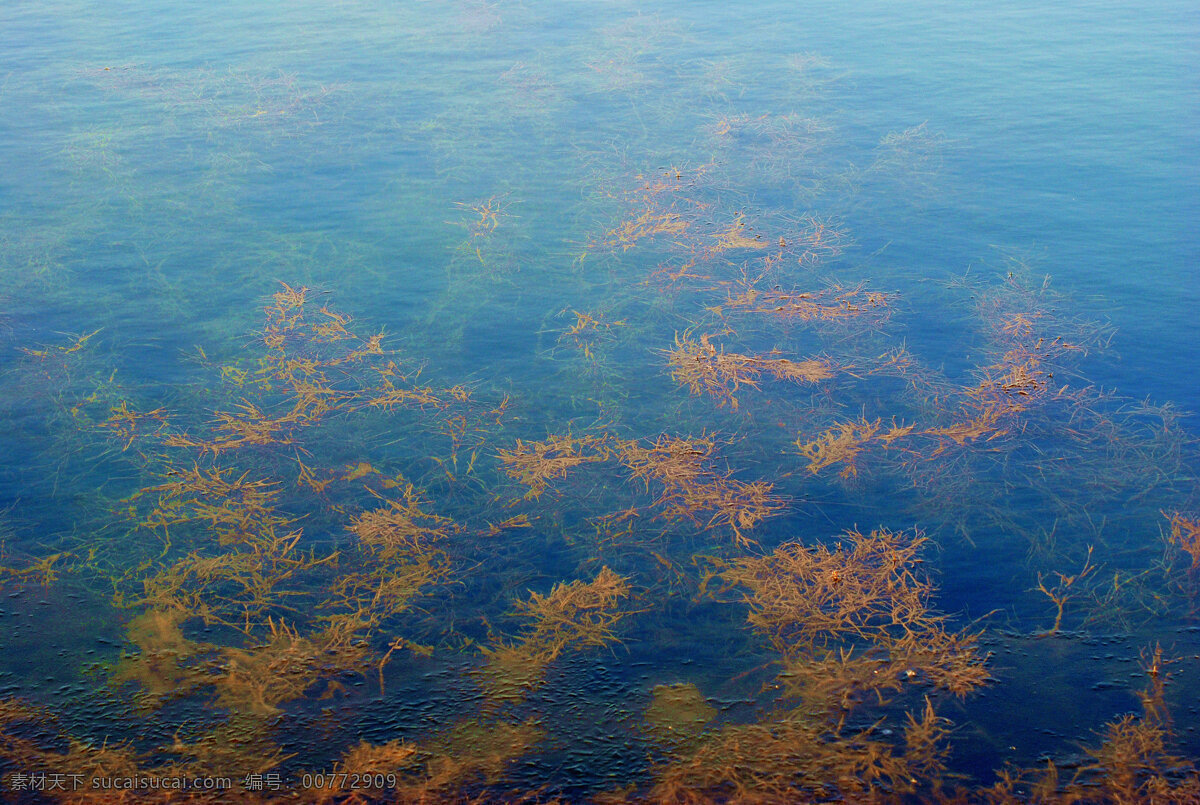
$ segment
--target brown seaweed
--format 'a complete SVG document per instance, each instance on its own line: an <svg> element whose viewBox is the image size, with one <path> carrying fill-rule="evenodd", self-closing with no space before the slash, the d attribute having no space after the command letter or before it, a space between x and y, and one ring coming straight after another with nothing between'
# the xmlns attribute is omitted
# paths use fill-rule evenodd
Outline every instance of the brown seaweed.
<svg viewBox="0 0 1200 805"><path fill-rule="evenodd" d="M577 581L557 584L547 596L532 591L529 598L515 602L513 614L528 619L530 623L517 640L498 640L482 648L488 662L482 672L489 695L500 699L511 698L538 684L546 667L568 649L605 646L617 641L614 628L626 614L619 605L632 595L627 580L604 566L592 582Z"/></svg>
<svg viewBox="0 0 1200 805"><path fill-rule="evenodd" d="M811 384L829 379L846 367L836 367L827 360L811 359L795 361L770 355L762 357L728 353L712 344L710 335L701 335L698 341L676 334L674 348L666 352L673 377L677 382L687 386L693 395L707 395L717 399L719 407L727 405L733 410L738 410L739 403L736 393L743 385L758 389L759 379L764 375L791 382Z"/></svg>

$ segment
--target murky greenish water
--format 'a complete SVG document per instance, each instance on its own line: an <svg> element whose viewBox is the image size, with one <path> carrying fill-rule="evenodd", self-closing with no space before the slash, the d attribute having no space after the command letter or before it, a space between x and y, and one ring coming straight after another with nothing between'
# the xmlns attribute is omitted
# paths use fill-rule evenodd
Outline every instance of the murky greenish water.
<svg viewBox="0 0 1200 805"><path fill-rule="evenodd" d="M1118 802L1199 800L1200 504L1196 483L1197 329L1196 13L1184 3L800 4L459 2L231 4L18 2L0 8L0 620L0 772L6 801Z"/></svg>

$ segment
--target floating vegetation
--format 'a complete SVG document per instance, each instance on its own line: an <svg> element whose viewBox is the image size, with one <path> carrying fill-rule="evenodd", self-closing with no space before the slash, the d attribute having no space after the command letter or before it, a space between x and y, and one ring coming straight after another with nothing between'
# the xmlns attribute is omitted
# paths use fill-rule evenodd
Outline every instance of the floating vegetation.
<svg viewBox="0 0 1200 805"><path fill-rule="evenodd" d="M73 337L68 345L64 346L48 347L41 349L32 349L23 347L17 348L28 356L37 360L43 361L76 353L83 349L93 337L100 333L99 329L87 334Z"/></svg>
<svg viewBox="0 0 1200 805"><path fill-rule="evenodd" d="M1058 337L1038 336L1037 320L1050 317L1040 312L1035 294L1010 278L1014 299L985 296L981 306L989 313L985 321L999 353L995 361L975 369L976 382L957 386L930 378L903 348L884 355L869 372L873 374L893 374L909 379L912 389L926 397L933 407L924 416L949 421L945 424L915 423L883 429L881 419L840 422L814 438L801 435L795 442L802 455L809 459L809 472L816 473L835 464L844 464L840 474L844 479L858 474L856 461L865 448L874 443L886 448L903 447L910 474L959 448L996 449L1026 428L1026 418L1035 410L1056 404L1068 409L1084 409L1094 394L1091 390L1054 382L1055 372L1064 373L1064 356L1086 353L1083 345ZM1024 303L1026 310L1013 311L1014 302Z"/></svg>
<svg viewBox="0 0 1200 805"><path fill-rule="evenodd" d="M146 435L147 428L155 427L154 434L159 433L166 424L165 409L160 407L151 411L141 412L130 410L127 401L123 400L112 409L108 418L98 423L97 427L106 430L118 439L124 441L123 450L127 450L138 438Z"/></svg>
<svg viewBox="0 0 1200 805"><path fill-rule="evenodd" d="M510 200L503 196L493 196L488 199L473 203L460 203L456 204L464 210L464 220L462 225L466 227L468 236L463 248L474 253L481 265L488 265L490 261L485 255L485 249L490 257L494 257L491 235L500 227L501 221L513 217L508 209L511 205Z"/></svg>
<svg viewBox="0 0 1200 805"><path fill-rule="evenodd" d="M847 237L834 225L814 220L781 222L781 229L760 233L740 213L724 228L712 221L711 204L690 190L703 183L708 166L685 173L679 169L665 173L660 180L644 185L634 199L632 216L587 245L589 251L628 251L646 241L652 241L673 256L650 275L651 284L668 289L686 284L712 289L730 282L732 277L751 278L758 284L785 274L788 266L812 266L842 251ZM849 310L858 292L849 292L842 298L833 298L827 307L844 306ZM886 296L863 294L863 304L878 308L886 305ZM754 304L749 290L733 300L733 306ZM802 294L795 297L798 302L805 300Z"/></svg>
<svg viewBox="0 0 1200 805"><path fill-rule="evenodd" d="M901 683L918 680L963 696L989 679L975 645L977 636L946 631L946 618L931 611L932 583L918 574L918 553L927 538L879 529L866 535L853 530L833 545L805 546L789 542L762 559L747 559L730 566L722 576L728 584L748 588L749 624L766 635L785 661L785 688L806 701L845 703L864 692L879 694L888 689L898 690ZM824 677L832 665L847 676L839 680Z"/></svg>
<svg viewBox="0 0 1200 805"><path fill-rule="evenodd" d="M336 765L332 773L322 775L329 783L314 800L318 802L341 801L346 797L358 797L363 786L353 785L354 781L382 775L390 796L401 801L467 801L463 792L479 785L496 782L511 761L526 754L540 741L544 734L533 722L514 724L492 719L458 722L442 736L425 746L395 741L375 746L364 741L348 751Z"/></svg>
<svg viewBox="0 0 1200 805"><path fill-rule="evenodd" d="M634 180L638 182L637 189L627 194L628 204L634 211L631 215L599 238L588 243L588 250L616 249L627 252L644 240L661 237L679 238L688 233L697 220L697 216L707 210L707 205L689 198L683 194L697 186L712 165L703 165L695 168L671 168L652 176L637 175Z"/></svg>
<svg viewBox="0 0 1200 805"><path fill-rule="evenodd" d="M301 439L318 433L330 417L401 406L429 410L436 432L447 408L468 406L457 417L451 448L457 452L467 435L487 428L468 413L472 394L460 386L441 391L404 385L397 365L381 348L379 335L362 340L348 329L349 318L323 305L316 309L307 289L283 285L266 310L257 371L221 366L220 375L249 395L230 410L217 410L206 429L188 432L169 430L183 415L161 407L141 416L122 401L94 426L122 440L122 452L136 443L151 480L122 501L118 514L138 533L153 535L157 544L118 554L93 544L88 567L103 574L116 590L114 605L136 612L125 626L130 649L110 668L109 683L116 689L131 689L142 711L160 708L173 698L202 697L214 711L229 713L225 728L249 729L256 738L241 749L259 751L256 773L275 767L286 757L270 744L271 722L287 704L306 697L314 687L331 697L346 689L337 679L377 671L382 687L384 667L397 649L429 653L420 643L396 635L383 651L375 635L412 611L417 598L450 576L449 543L465 527L432 511L417 487L399 475L388 477L364 460L333 471L316 469L301 460ZM546 663L575 643L603 642L608 621L591 617L589 590L603 601L626 594L624 582L607 570L591 586L563 585L545 600L535 596L525 609L543 613L544 628L531 637ZM298 492L301 488L332 496L328 512L343 521L354 542L345 546L314 545L306 538L304 521L315 513ZM54 582L59 552L5 575L21 584ZM575 634L564 636L562 624L550 625L555 609L573 609L579 620ZM489 535L530 525L526 514L486 525ZM170 750L183 755L218 751L207 738ZM89 410L102 404L94 394L76 408L81 426L87 426ZM162 452L182 450L193 456L183 465ZM248 767L225 755L225 770ZM503 401L484 418L502 415ZM299 474L279 476L292 464ZM61 763L80 764L70 755Z"/></svg>
<svg viewBox="0 0 1200 805"><path fill-rule="evenodd" d="M93 670L105 692L130 702L130 723L152 714L177 732L171 741L87 745L74 737L49 742L27 736L45 716L18 699L8 699L0 753L8 763L79 769L83 775L195 773L286 774L383 774L392 798L434 801L531 797L518 769L553 755L564 733L554 701L582 669L627 662L613 646L680 608L700 613L701 630L727 628L709 609L745 612L746 645L726 686L756 699L757 712L717 707L697 683L646 680L650 703L619 730L650 748L646 762L623 791L588 794L599 801L956 801L978 795L1007 803L1036 790L1045 802L1189 795L1196 771L1175 753L1161 684L1143 696L1144 716L1115 718L1069 781L1056 772L1001 768L991 789L962 787L948 709L1006 672L988 667L985 633L935 609L936 586L921 566L930 539L918 532L852 529L828 541L797 541L794 496L820 475L894 477L976 513L987 509L969 496L981 462L997 455L1013 467L1059 470L1103 447L1159 466L1183 449L1169 411L1109 412L1097 391L1065 382L1074 362L1106 337L1105 330L1054 315L1048 292L1013 279L976 295L984 355L957 380L925 366L906 346L879 346L897 295L835 284L810 292L787 273L836 254L842 236L811 220L807 230L763 226L745 212L720 213L702 187L712 166L646 178L628 200L636 213L589 244L592 253L655 247L669 256L643 290L653 296L657 281L699 294L665 358L674 382L730 411L774 412L797 438L774 459L785 471L798 450L804 471L743 476L764 459L736 433L715 435L704 421L640 430L626 421L555 427L536 422L507 395L429 379L383 331L362 336L351 318L308 287L281 284L270 297L246 355L224 363L198 350L200 368L217 382L202 413L122 386L113 372L81 371L98 331L25 352L24 372L75 390L60 401L72 426L103 441L102 461L119 462L133 486L107 502L107 538L66 543L2 569L6 589L54 588L66 577L110 590L124 638L121 652ZM1099 539L1073 574L1052 526L1030 539L1040 608L1023 633L1065 642L1102 623L1148 623L1195 595L1197 529L1185 507L1166 505L1167 550L1160 565L1108 568ZM338 731L325 755L291 755L285 725L290 715L340 708L360 720L363 687L390 701L423 685L422 666L464 702L431 731L411 721L387 734ZM662 331L643 331L620 303L562 309L556 345L595 365L613 344L661 344ZM508 199L495 196L463 206L468 235L454 259L490 272ZM776 405L786 387L831 388L826 400ZM310 793L313 802L347 801L359 794L342 779ZM735 353L721 342L761 344L767 336L789 347ZM1075 453L1043 455L1050 434L1066 434ZM1142 436L1123 425L1125 416L1161 419ZM1166 680L1160 652L1146 660L1150 679ZM822 352L793 346L809 335L822 339ZM863 409L855 419L840 414L842 397ZM1151 586L1165 570L1167 589Z"/></svg>
<svg viewBox="0 0 1200 805"><path fill-rule="evenodd" d="M764 803L834 800L853 797L862 801L884 800L875 791L891 791L896 800L919 794L929 796L931 783L944 771L944 743L949 730L947 724L928 707L920 719L910 718L900 742L876 739L870 729L845 738L833 735L822 721L781 713L768 722L727 727L701 744L697 751L664 770L648 798L649 802L690 803L734 801Z"/></svg>
<svg viewBox="0 0 1200 805"><path fill-rule="evenodd" d="M1058 634L1062 627L1065 604L1077 592L1076 585L1083 581L1095 572L1097 568L1091 562L1093 551L1092 546L1088 546L1087 556L1080 570L1076 573L1069 575L1059 572L1054 572L1057 582L1051 587L1047 587L1041 573L1038 574L1038 590L1051 600L1056 608L1054 625L1044 634L1051 635Z"/></svg>
<svg viewBox="0 0 1200 805"><path fill-rule="evenodd" d="M514 448L499 450L498 457L507 474L529 488L524 500L538 499L554 480L565 478L569 472L584 465L614 461L649 493L656 495L649 506L657 510L659 517L669 520L685 520L706 528L725 526L730 528L739 542L750 542L744 533L754 528L760 521L786 508L785 500L772 493L772 484L761 481L747 483L716 471L712 466L717 442L708 436L687 438L662 435L653 441L620 439L605 433L580 436L553 435L542 441L527 443L519 440ZM616 515L604 515L610 523Z"/></svg>
<svg viewBox="0 0 1200 805"><path fill-rule="evenodd" d="M29 559L14 565L0 565L0 584L4 586L5 582L46 586L57 580L61 571L61 566L71 557L65 553L57 553L35 560ZM3 545L0 543L0 558L7 559L3 554Z"/></svg>

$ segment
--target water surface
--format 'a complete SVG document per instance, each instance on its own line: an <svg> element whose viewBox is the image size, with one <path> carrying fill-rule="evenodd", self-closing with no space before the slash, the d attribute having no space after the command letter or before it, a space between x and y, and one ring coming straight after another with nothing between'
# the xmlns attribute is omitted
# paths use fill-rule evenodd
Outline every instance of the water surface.
<svg viewBox="0 0 1200 805"><path fill-rule="evenodd" d="M331 786L350 797L354 782L314 774L380 772L361 786L375 798L627 800L743 797L929 799L956 786L978 793L1003 770L1060 765L1059 795L1115 796L1117 724L1168 737L1138 779L1194 788L1199 503L1196 498L1197 308L1196 14L1180 3L951 4L469 3L121 4L12 3L0 11L0 302L0 494L5 598L5 784L39 799L14 773L229 777L242 799L268 795L260 775L308 798ZM913 724L924 724L940 749L922 755Z"/></svg>

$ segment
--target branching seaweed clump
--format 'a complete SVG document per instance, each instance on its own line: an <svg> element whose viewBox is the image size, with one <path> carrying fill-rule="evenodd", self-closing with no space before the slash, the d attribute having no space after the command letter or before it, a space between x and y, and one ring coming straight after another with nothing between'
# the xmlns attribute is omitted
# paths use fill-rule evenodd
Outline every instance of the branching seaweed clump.
<svg viewBox="0 0 1200 805"><path fill-rule="evenodd" d="M811 292L766 290L749 287L736 295L731 295L721 304L711 309L718 313L734 312L774 317L787 322L803 323L816 322L835 322L871 316L877 324L889 314L892 295L880 292L868 291L862 286L847 289L836 286L824 291Z"/></svg>
<svg viewBox="0 0 1200 805"><path fill-rule="evenodd" d="M726 563L721 575L750 607L749 623L780 652L779 705L757 724L725 724L691 741L667 742L677 759L660 770L658 781L646 797L615 796L612 801L793 803L814 801L911 802L1069 805L1079 803L1200 802L1200 772L1193 761L1172 753L1173 733L1164 694L1171 663L1160 647L1142 653L1142 669L1149 683L1139 695L1143 715L1124 714L1104 726L1098 746L1084 748L1088 759L1065 781L1053 760L1036 769L1001 768L998 782L985 788L968 788L948 775L950 721L938 715L929 696L892 729L887 715L873 721L849 718L863 708L885 704L909 686L926 686L963 696L989 680L974 634L947 630L945 617L928 608L933 586L918 570L918 552L925 538L880 529L868 535L850 531L835 546L785 544L770 555Z"/></svg>
<svg viewBox="0 0 1200 805"><path fill-rule="evenodd" d="M1190 560L1189 574L1194 577L1200 574L1200 517L1179 512L1164 513L1168 519L1170 528L1169 537L1170 542L1184 552Z"/></svg>
<svg viewBox="0 0 1200 805"><path fill-rule="evenodd" d="M666 518L686 520L705 527L728 526L733 532L738 543L746 545L753 543L745 533L767 518L787 508L785 500L773 492L773 485L765 481L745 482L716 472L709 466L717 443L710 437L681 438L663 435L650 444L636 440L618 441L615 448L618 459L631 473L634 479L642 481L648 490L657 485L660 491L654 503Z"/></svg>
<svg viewBox="0 0 1200 805"><path fill-rule="evenodd" d="M450 576L452 541L470 528L492 536L530 525L526 514L469 526L435 512L416 486L399 475L386 476L365 460L331 472L305 464L303 440L336 415L405 406L434 421L430 431L451 436L449 448L457 453L469 436L478 436L503 415L504 405L478 413L466 388L439 390L414 384L382 347L382 335L361 338L349 331L349 317L312 303L310 291L284 285L267 308L257 368L218 366L222 379L247 396L231 408L216 411L210 425L191 432L167 429L181 418L160 408L141 415L125 402L107 407L93 394L72 411L75 421L121 440L122 453L135 445L149 482L122 501L116 513L136 536L114 551L96 543L73 569L96 573L114 589L114 604L133 613L126 624L128 647L107 677L113 689L131 692L141 713L182 697L207 702L217 726L186 723L183 736L157 753L56 751L6 738L0 754L15 764L40 760L90 781L89 776L261 773L282 763L286 756L274 742L275 719L286 704L319 694L327 698L344 693L344 675L377 671L382 689L384 666L397 649L426 654L432 649L395 633L420 599ZM615 639L607 628L614 622L592 610L628 593L624 581L607 570L591 585L563 584L548 597L534 597L525 609L546 624L523 644L546 663L568 649ZM21 584L52 581L63 552L0 575ZM349 538L313 543L305 523L316 516L328 526L340 521ZM523 753L541 732L519 724L502 724L514 737L512 752ZM437 754L440 771L418 776L417 787L446 776L460 747ZM507 755L486 750L474 767L497 773ZM579 627L571 636L561 619L578 616ZM307 489L317 492L325 512L315 512ZM504 644L496 652L520 653L518 646Z"/></svg>
<svg viewBox="0 0 1200 805"><path fill-rule="evenodd" d="M1169 584L1183 590L1193 601L1200 596L1200 517L1193 513L1175 511L1171 512L1163 511L1162 515L1168 519L1167 544L1167 557L1164 563L1167 572ZM1179 570L1179 558L1180 553L1183 557L1183 570Z"/></svg>
<svg viewBox="0 0 1200 805"><path fill-rule="evenodd" d="M597 360L595 350L600 343L614 339L613 329L617 327L624 327L627 323L623 320L611 320L602 313L596 312L592 313L576 311L571 311L577 319L560 336L558 340L559 345L569 342L589 361Z"/></svg>
<svg viewBox="0 0 1200 805"><path fill-rule="evenodd" d="M945 741L950 729L947 721L937 716L930 704L918 718L909 714L897 740L874 735L870 728L848 737L835 736L822 721L797 714L779 714L770 720L748 725L728 726L703 740L694 752L664 770L645 801L689 805L716 802L737 802L782 805L799 802L844 801L876 802L901 801L919 791L926 793L930 782L944 772Z"/></svg>
<svg viewBox="0 0 1200 805"><path fill-rule="evenodd" d="M750 544L746 534L764 519L783 510L786 502L773 492L773 485L764 481L744 482L712 468L717 441L710 437L675 437L663 434L654 440L621 439L606 433L582 436L552 435L538 442L517 441L516 447L500 450L498 456L508 475L529 488L525 499L537 498L545 492L551 481L563 478L572 470L582 465L614 460L649 492L657 494L651 505L663 519L687 521L706 528L729 527L739 543Z"/></svg>
<svg viewBox="0 0 1200 805"><path fill-rule="evenodd" d="M650 797L653 801L687 803L726 801L775 803L846 799L873 801L939 792L945 768L949 722L937 715L929 697L918 711L907 713L899 731L884 730L885 718L869 726L853 726L849 716L865 706L880 705L909 687L926 686L964 696L989 680L975 635L947 630L946 617L930 610L933 585L918 572L918 553L926 538L880 529L866 535L852 530L833 546L787 543L766 556L719 562L726 589L738 590L749 609L749 625L767 638L779 656L779 700L766 719L754 724L728 724L708 734L662 770Z"/></svg>
<svg viewBox="0 0 1200 805"><path fill-rule="evenodd" d="M946 631L946 616L931 611L932 583L918 572L918 552L927 539L879 528L867 535L851 530L832 546L785 543L768 556L740 560L723 573L727 583L745 588L751 626L768 637L791 674L784 687L806 701L836 702L841 706L865 692L899 690L902 682L920 681L963 696L989 679L975 644L976 636ZM850 674L841 680L824 677L831 667Z"/></svg>
<svg viewBox="0 0 1200 805"><path fill-rule="evenodd" d="M602 461L609 457L605 439L595 436L573 437L569 435L550 435L545 440L527 443L518 439L515 448L499 450L498 456L508 475L529 488L525 498L534 500L546 491L550 481L564 477L571 469L583 464Z"/></svg>
<svg viewBox="0 0 1200 805"><path fill-rule="evenodd" d="M404 372L383 346L384 333L362 338L348 329L351 319L324 306L316 307L309 288L293 288L285 284L265 310L265 323L258 340L264 351L253 370L234 365L219 366L223 378L233 387L253 393L255 398L245 397L228 409L215 411L206 436L182 432L170 434L163 441L165 446L199 449L201 455L214 456L248 447L296 444L301 431L317 426L331 414L373 408L389 410L399 407L444 409L464 400L465 390L457 387L441 391L415 383L420 371Z"/></svg>
<svg viewBox="0 0 1200 805"><path fill-rule="evenodd" d="M674 379L687 387L695 395L706 394L718 400L718 405L737 410L739 404L736 393L742 385L758 389L759 378L766 375L785 381L812 384L834 377L837 368L828 360L812 359L796 361L773 356L759 357L726 352L711 343L711 335L704 334L697 341L687 336L676 336L674 348L666 352Z"/></svg>
<svg viewBox="0 0 1200 805"><path fill-rule="evenodd" d="M875 444L884 448L901 447L910 465L926 464L950 452L972 447L996 447L1023 432L1031 412L1057 402L1078 409L1087 399L1085 390L1072 390L1069 385L1056 383L1055 372L1061 372L1064 357L1085 352L1083 347L1060 336L1038 335L1043 323L1052 324L1039 310L1037 299L1010 281L1016 300L994 300L986 295L981 305L985 315L985 325L995 345L995 360L974 370L975 383L930 385L906 351L899 350L883 356L871 373L894 373L911 378L915 389L919 387L925 403L933 407L932 416L943 421L882 428L880 419L839 422L815 437L802 435L795 441L800 454L809 460L808 470L813 475L835 464L844 464L840 474L844 479L858 474L856 460L864 449Z"/></svg>
<svg viewBox="0 0 1200 805"><path fill-rule="evenodd" d="M626 194L629 206L633 208L633 213L598 239L588 243L588 250L607 249L630 250L642 240L660 236L681 237L693 226L696 214L706 209L706 205L684 195L699 182L712 166L703 165L693 169L671 168L650 176L637 175L636 179L639 183L634 191Z"/></svg>
<svg viewBox="0 0 1200 805"><path fill-rule="evenodd" d="M625 252L648 241L670 256L650 277L651 283L670 289L692 280L709 290L723 285L719 275L732 273L762 281L774 275L783 265L808 266L841 252L847 236L834 224L811 218L770 223L752 222L744 211L729 217L714 215L714 202L704 193L708 177L718 167L712 163L693 168L671 168L650 176L638 174L634 190L616 193L625 203L624 219L588 243L587 252ZM885 302L881 295L875 302Z"/></svg>
<svg viewBox="0 0 1200 805"><path fill-rule="evenodd" d="M529 619L529 626L517 640L499 639L483 649L488 662L483 672L489 694L498 698L510 698L537 684L546 667L570 648L603 647L617 641L613 628L627 614L618 607L631 593L628 581L605 566L592 582L577 581L557 584L547 596L531 591L530 598L515 602L513 615Z"/></svg>
<svg viewBox="0 0 1200 805"><path fill-rule="evenodd" d="M480 267L496 270L506 267L509 255L505 253L506 246L495 238L496 230L510 223L515 216L511 211L513 201L506 193L473 202L461 202L456 204L462 211L462 220L454 223L467 229L467 236L458 249L461 254L470 255L477 259Z"/></svg>
<svg viewBox="0 0 1200 805"><path fill-rule="evenodd" d="M349 318L322 305L314 317L308 291L284 286L267 309L261 341L266 352L255 373L221 369L235 384L263 396L261 403L247 400L235 412L218 411L212 437L173 434L160 439L163 447L198 451L190 467L169 461L156 482L128 497L128 515L139 527L155 534L165 547L158 558L148 557L119 580L116 603L144 612L131 623L130 640L142 650L123 659L115 679L141 682L150 705L179 684L214 688L218 705L266 717L325 678L386 662L395 647L415 645L400 638L382 661L372 658L372 640L382 626L409 610L421 592L447 577L449 562L445 544L464 527L431 511L415 486L400 476L386 477L365 461L323 478L300 459L299 429L314 429L330 414L412 403L440 418L449 406L470 403L470 393L458 387L441 392L396 382L401 377L393 359L382 365L381 335L362 339L348 331ZM305 545L300 516L287 510L302 501L292 490L307 486L327 497L336 482L355 509L345 527L355 538L347 547L314 549ZM294 486L233 468L246 448L289 446L299 471ZM194 621L242 635L243 645L196 644L183 636L182 627ZM451 444L456 451L472 425L462 413ZM364 508L354 501L354 490L365 491L378 503ZM331 514L346 515L346 505L330 503ZM267 405L286 411L280 415L266 413ZM277 463L293 460L283 453Z"/></svg>
<svg viewBox="0 0 1200 805"><path fill-rule="evenodd" d="M870 444L878 444L888 448L895 442L912 434L914 425L901 426L894 422L885 430L880 419L869 421L865 417L855 421L841 422L810 441L804 441L802 437L795 442L801 455L809 461L807 469L814 475L827 467L840 463L844 465L839 475L844 478L849 478L857 474L858 470L856 461L860 453Z"/></svg>

